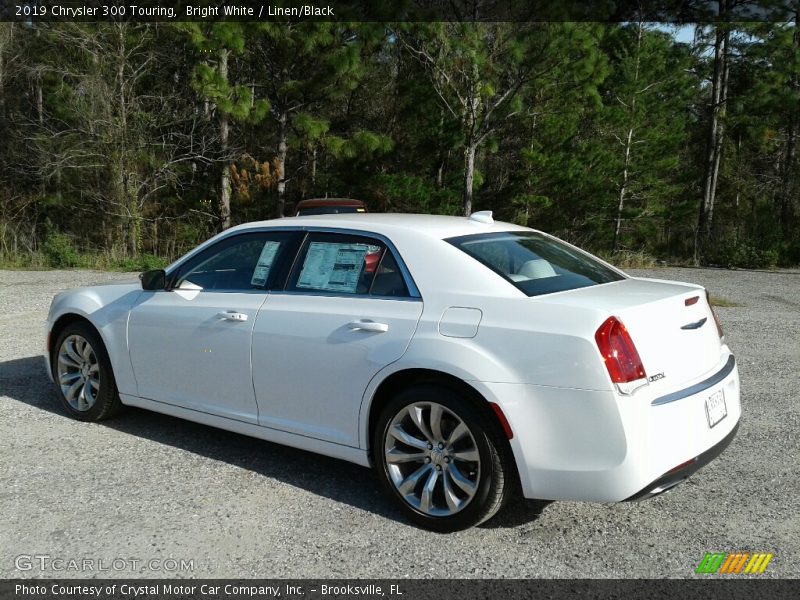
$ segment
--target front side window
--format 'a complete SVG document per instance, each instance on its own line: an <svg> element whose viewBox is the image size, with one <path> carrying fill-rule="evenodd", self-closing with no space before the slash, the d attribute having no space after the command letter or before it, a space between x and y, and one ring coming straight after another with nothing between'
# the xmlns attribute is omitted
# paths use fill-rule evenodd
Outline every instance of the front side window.
<svg viewBox="0 0 800 600"><path fill-rule="evenodd" d="M221 241L188 261L180 268L175 287L182 289L225 291L245 291L255 289L263 289L274 273L274 269L290 237L289 233L253 233L237 235Z"/></svg>
<svg viewBox="0 0 800 600"><path fill-rule="evenodd" d="M500 275L510 282L528 296L534 296L617 281L625 277L592 257L571 247L560 241L536 232L503 232L471 235L448 239L447 241Z"/></svg>
<svg viewBox="0 0 800 600"><path fill-rule="evenodd" d="M408 289L395 259L390 250L379 240L360 236L326 233L311 233L299 258L288 287L290 291L328 293L339 295L362 295L400 297L408 297Z"/></svg>

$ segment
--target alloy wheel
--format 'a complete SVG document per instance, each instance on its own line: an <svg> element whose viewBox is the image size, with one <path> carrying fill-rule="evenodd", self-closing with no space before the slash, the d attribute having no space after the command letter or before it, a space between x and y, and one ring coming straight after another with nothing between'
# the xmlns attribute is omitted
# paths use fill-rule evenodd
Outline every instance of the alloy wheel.
<svg viewBox="0 0 800 600"><path fill-rule="evenodd" d="M74 410L81 412L88 411L95 405L100 387L100 369L97 355L88 341L80 335L74 334L65 338L59 349L57 360L57 382L65 399Z"/></svg>
<svg viewBox="0 0 800 600"><path fill-rule="evenodd" d="M389 424L384 435L384 454L387 473L397 492L411 507L427 515L438 517L451 516L463 510L475 496L479 486L481 464L479 451L474 436L464 421L449 408L434 402L417 402L404 407Z"/></svg>

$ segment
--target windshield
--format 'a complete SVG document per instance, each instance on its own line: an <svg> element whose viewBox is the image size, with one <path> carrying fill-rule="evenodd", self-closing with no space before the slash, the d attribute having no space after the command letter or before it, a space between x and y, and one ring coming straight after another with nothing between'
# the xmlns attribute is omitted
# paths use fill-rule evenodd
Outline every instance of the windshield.
<svg viewBox="0 0 800 600"><path fill-rule="evenodd" d="M446 240L450 243L503 277L529 296L533 296L574 289L621 280L623 276L592 257L555 239L536 232L503 232L463 236Z"/></svg>

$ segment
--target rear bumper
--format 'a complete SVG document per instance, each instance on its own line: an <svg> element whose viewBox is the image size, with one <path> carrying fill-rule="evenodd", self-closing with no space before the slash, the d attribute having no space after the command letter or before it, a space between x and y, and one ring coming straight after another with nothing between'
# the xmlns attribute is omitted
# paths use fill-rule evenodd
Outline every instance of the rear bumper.
<svg viewBox="0 0 800 600"><path fill-rule="evenodd" d="M657 392L658 386L647 386L631 396L621 396L612 391L598 391L528 385L486 384L485 396L501 405L515 435L511 442L525 498L613 502L652 496L683 480L719 455L735 436L741 413L738 369L727 353L717 367L703 380L681 390L680 397L661 403L653 402L665 394ZM706 400L721 390L724 394L727 415L711 428L706 412ZM711 380L723 370L724 376Z"/></svg>
<svg viewBox="0 0 800 600"><path fill-rule="evenodd" d="M666 473L637 493L626 499L628 501L644 500L665 492L686 480L697 471L720 455L732 441L738 431L739 423L737 423L729 434L713 447L682 465Z"/></svg>

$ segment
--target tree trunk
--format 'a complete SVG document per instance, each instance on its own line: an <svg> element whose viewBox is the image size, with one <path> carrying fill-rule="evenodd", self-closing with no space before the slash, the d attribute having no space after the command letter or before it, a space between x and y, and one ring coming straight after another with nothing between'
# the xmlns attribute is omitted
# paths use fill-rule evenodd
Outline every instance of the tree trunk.
<svg viewBox="0 0 800 600"><path fill-rule="evenodd" d="M5 78L5 55L6 49L12 48L14 29L14 23L0 23L0 116L5 115L5 92L4 88Z"/></svg>
<svg viewBox="0 0 800 600"><path fill-rule="evenodd" d="M450 150L446 152L444 148L440 148L439 157L436 179L436 185L437 189L441 189L443 185L443 179L446 157ZM440 108L440 114L437 131L441 137L444 127L444 119L445 115L444 110Z"/></svg>
<svg viewBox="0 0 800 600"><path fill-rule="evenodd" d="M228 153L229 133L229 117L224 111L220 111L219 119L220 119L219 125L220 145L223 158L220 182L219 212L220 228L222 230L229 228L231 224L231 211L230 207L231 193L231 177ZM228 78L228 59L229 51L226 49L221 49L219 56L219 76L226 82Z"/></svg>
<svg viewBox="0 0 800 600"><path fill-rule="evenodd" d="M463 190L463 203L464 215L468 216L472 213L474 173L476 148L476 144L471 141L466 145L464 153L465 161L464 187Z"/></svg>
<svg viewBox="0 0 800 600"><path fill-rule="evenodd" d="M313 145L311 163L310 173L311 185L311 194L314 195L316 188L317 160L317 145L315 142Z"/></svg>
<svg viewBox="0 0 800 600"><path fill-rule="evenodd" d="M613 247L613 251L616 252L619 246L619 239L621 227L622 216L624 208L625 196L627 188L631 148L633 132L632 126L628 131L626 139L624 161L623 166L622 179L619 190L618 202Z"/></svg>
<svg viewBox="0 0 800 600"><path fill-rule="evenodd" d="M797 174L795 165L798 128L798 113L800 106L790 107L789 114L789 120L787 130L787 141L782 175L781 188L780 218L784 239L789 239L792 230L793 210L792 202L796 184ZM796 57L800 51L800 28L798 28L798 20L800 20L800 0L796 5L794 24L794 31L792 49ZM789 85L791 91L796 98L800 88L800 77L795 70L791 77Z"/></svg>
<svg viewBox="0 0 800 600"><path fill-rule="evenodd" d="M142 240L141 221L135 190L131 189L130 175L127 169L127 143L128 139L127 120L127 91L125 83L126 51L125 24L117 24L118 42L117 66L116 78L118 131L117 188L118 202L127 209L128 221L128 249L132 257L136 257L140 253ZM39 90L42 85L39 81Z"/></svg>
<svg viewBox="0 0 800 600"><path fill-rule="evenodd" d="M281 111L278 118L279 128L279 135L277 157L277 166L278 174L277 191L278 195L277 208L277 217L285 217L285 191L286 187L285 170L288 145L288 130L287 123L288 117L285 111Z"/></svg>
<svg viewBox="0 0 800 600"><path fill-rule="evenodd" d="M707 142L703 194L694 241L694 261L698 261L700 253L700 246L708 240L712 228L715 199L722 146L724 138L724 126L723 121L725 116L728 74L728 58L729 30L721 28L718 24L715 38L714 61L711 100L711 111ZM726 9L726 0L722 0L720 4L720 16L724 16Z"/></svg>
<svg viewBox="0 0 800 600"><path fill-rule="evenodd" d="M626 193L628 185L629 169L635 120L636 98L637 98L635 87L638 83L641 52L641 45L643 33L643 24L639 21L637 35L637 51L634 74L634 94L630 101L630 123L626 138L624 156L622 178L619 189L617 212L613 245L613 251L616 252L619 247L619 240Z"/></svg>
<svg viewBox="0 0 800 600"><path fill-rule="evenodd" d="M35 82L36 108L38 121L40 126L43 125L44 118L43 117L43 88L42 83L41 76L37 75Z"/></svg>

